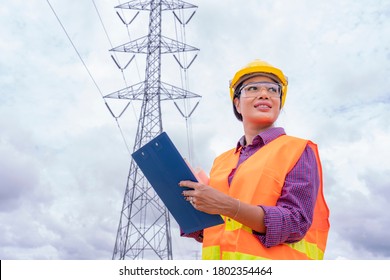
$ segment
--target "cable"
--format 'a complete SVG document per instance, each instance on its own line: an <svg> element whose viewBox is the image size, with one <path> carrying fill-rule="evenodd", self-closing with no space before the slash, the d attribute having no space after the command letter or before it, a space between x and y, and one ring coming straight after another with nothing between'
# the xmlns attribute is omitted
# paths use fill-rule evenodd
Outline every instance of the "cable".
<svg viewBox="0 0 390 280"><path fill-rule="evenodd" d="M61 21L58 16L51 4L49 0L47 0L47 2L51 9L58 21L66 35L68 39L72 45L82 63L85 69L95 85L99 92L102 97L104 97L102 92L96 82L82 58L76 47L70 37Z"/></svg>
<svg viewBox="0 0 390 280"><path fill-rule="evenodd" d="M124 22L126 26L127 32L129 39L130 43L132 41L131 34L130 36L129 24L128 24ZM141 76L140 73L137 59L135 59L135 61L137 72L139 79L140 80L141 80ZM122 8L121 11L123 17L124 19L124 12ZM118 0L118 4L120 5L122 4L120 0Z"/></svg>
<svg viewBox="0 0 390 280"><path fill-rule="evenodd" d="M94 0L92 0L93 4L98 15L99 19L101 23L107 38L110 44L111 48L114 48L109 36L104 24L98 9Z"/></svg>
<svg viewBox="0 0 390 280"><path fill-rule="evenodd" d="M47 2L52 11L63 30L74 49L78 56L84 67L94 84L97 89L98 90L106 105L108 108L108 105L104 98L104 96L101 90L96 81L93 77L87 66L76 47L69 35L67 31L54 9L49 0L47 0ZM126 140L124 136L123 130L122 130L118 121L114 116L116 122L121 134L123 140L127 150L130 155L131 153Z"/></svg>
<svg viewBox="0 0 390 280"><path fill-rule="evenodd" d="M182 114L185 119L186 131L187 139L188 159L191 164L193 164L193 152L194 154L193 145L192 123L190 118L191 112L191 101L185 98L183 100L184 114ZM175 12L173 12L174 18L175 33L176 37L177 44L179 44L179 41L183 42L185 45L186 41L185 18L184 11L180 9L178 17ZM179 59L176 59L180 65L180 69L181 84L183 89L188 90L189 88L189 77L187 69L188 69L187 64L188 61L186 51L181 55L179 51L178 55ZM183 64L180 64L181 56L183 60ZM179 22L179 29L175 17Z"/></svg>
<svg viewBox="0 0 390 280"><path fill-rule="evenodd" d="M101 24L104 31L111 47L112 50L114 47L111 40L109 36L106 28L99 11L96 4L94 0L92 0L92 1ZM128 66L126 66L123 68L119 66L118 62L119 60L116 54L116 52L114 52L115 59L113 60L121 71L123 80L124 80L125 88L129 87L124 73L124 68L125 68ZM118 117L116 117L113 113L110 108L108 108L113 117L116 119L120 118L126 110L130 103L131 103L133 110L133 112L136 119L137 117L137 115L133 102L129 101L128 103ZM133 60L131 59L129 63L128 64Z"/></svg>

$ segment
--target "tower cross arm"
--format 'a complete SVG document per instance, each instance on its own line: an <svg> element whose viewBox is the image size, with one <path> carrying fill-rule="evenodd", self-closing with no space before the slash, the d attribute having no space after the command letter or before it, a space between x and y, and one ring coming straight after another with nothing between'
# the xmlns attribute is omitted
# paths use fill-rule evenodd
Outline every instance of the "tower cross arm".
<svg viewBox="0 0 390 280"><path fill-rule="evenodd" d="M169 38L164 36L162 36L161 41L161 52L162 54L169 53L174 53L192 51L199 51L199 49L195 47L189 45Z"/></svg>
<svg viewBox="0 0 390 280"><path fill-rule="evenodd" d="M124 99L135 100L143 100L143 96L145 87L145 82L141 82L136 84L135 84L104 96L104 98Z"/></svg>
<svg viewBox="0 0 390 280"><path fill-rule="evenodd" d="M141 10L151 10L151 5L152 0L132 0L125 3L119 5L114 8L122 9ZM162 0L161 3L161 9L163 10L167 10L186 9L197 8L197 6L187 2L179 0Z"/></svg>
<svg viewBox="0 0 390 280"><path fill-rule="evenodd" d="M201 98L201 95L199 95L190 91L183 89L167 83L162 82L161 85L161 100L175 100L180 99L197 98Z"/></svg>
<svg viewBox="0 0 390 280"><path fill-rule="evenodd" d="M148 41L148 37L146 36L142 36L144 37L139 38L121 45L111 49L110 51L122 52L133 53L140 53L147 54Z"/></svg>
<svg viewBox="0 0 390 280"><path fill-rule="evenodd" d="M160 44L161 52L162 54L173 53L192 51L199 51L199 49L195 47L189 45L169 38L161 35L161 40ZM148 44L148 36L142 37L111 49L110 51L122 52L133 53L140 53L147 54Z"/></svg>
<svg viewBox="0 0 390 280"><path fill-rule="evenodd" d="M201 98L201 95L192 92L178 87L167 83L161 82L160 87L160 101L169 100L185 99L194 98ZM145 93L145 81L137 84L127 87L104 96L104 98L124 99L133 100L137 100L142 101ZM157 88L155 86L153 89Z"/></svg>

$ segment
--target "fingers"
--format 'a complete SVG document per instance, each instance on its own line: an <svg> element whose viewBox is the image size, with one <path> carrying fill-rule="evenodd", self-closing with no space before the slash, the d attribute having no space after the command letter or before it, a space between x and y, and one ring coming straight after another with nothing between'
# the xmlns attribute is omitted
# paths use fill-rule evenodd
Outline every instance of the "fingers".
<svg viewBox="0 0 390 280"><path fill-rule="evenodd" d="M196 207L196 191L200 184L196 182L190 181L183 181L179 182L179 184L180 187L187 187L191 189L192 190L184 190L182 193L186 200L191 203L191 204L195 209Z"/></svg>
<svg viewBox="0 0 390 280"><path fill-rule="evenodd" d="M200 183L191 181L180 181L179 184L179 186L183 187L187 187L190 188L195 189L199 187Z"/></svg>
<svg viewBox="0 0 390 280"><path fill-rule="evenodd" d="M187 195L183 192L184 197L186 201L187 201L195 208L197 207L196 202L196 197L189 195Z"/></svg>
<svg viewBox="0 0 390 280"><path fill-rule="evenodd" d="M195 209L196 207L196 202L194 197L190 196L190 198L189 196L187 200L191 203L191 204Z"/></svg>
<svg viewBox="0 0 390 280"><path fill-rule="evenodd" d="M195 191L191 190L186 190L188 191L183 191L182 194L185 198L187 201L191 202L193 201L195 197L194 196L196 195Z"/></svg>
<svg viewBox="0 0 390 280"><path fill-rule="evenodd" d="M192 190L184 190L182 193L185 197L194 196L199 183L190 181L181 181L180 183L179 181L179 186L182 187L187 187L191 189Z"/></svg>

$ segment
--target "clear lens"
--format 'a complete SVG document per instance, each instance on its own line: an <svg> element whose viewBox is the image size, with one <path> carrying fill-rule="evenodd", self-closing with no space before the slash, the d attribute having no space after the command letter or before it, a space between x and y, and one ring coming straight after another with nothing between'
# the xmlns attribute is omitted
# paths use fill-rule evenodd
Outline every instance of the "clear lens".
<svg viewBox="0 0 390 280"><path fill-rule="evenodd" d="M249 98L256 97L260 95L262 91L265 91L269 96L274 97L278 97L278 99L281 95L281 87L279 84L270 82L255 82L257 83L252 83L245 85L241 88L241 96Z"/></svg>

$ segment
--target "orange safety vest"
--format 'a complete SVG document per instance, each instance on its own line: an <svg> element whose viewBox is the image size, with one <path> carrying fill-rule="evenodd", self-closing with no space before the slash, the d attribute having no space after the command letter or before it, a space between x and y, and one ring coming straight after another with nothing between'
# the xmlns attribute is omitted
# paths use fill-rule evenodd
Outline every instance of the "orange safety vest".
<svg viewBox="0 0 390 280"><path fill-rule="evenodd" d="M312 148L316 156L320 183L311 226L303 239L295 243L283 243L267 249L254 235L250 228L228 217L223 217L226 223L204 229L202 259L242 259L246 260L255 259L323 259L329 228L329 211L323 195L322 176L322 170L318 152L317 145L310 141L285 135L277 138L260 149L239 166L229 188L228 181L228 175L237 164L239 155L234 149L228 151L216 158L210 173L210 185L225 193L246 203L254 205L275 206L277 201L281 194L286 176L296 164L308 144Z"/></svg>

